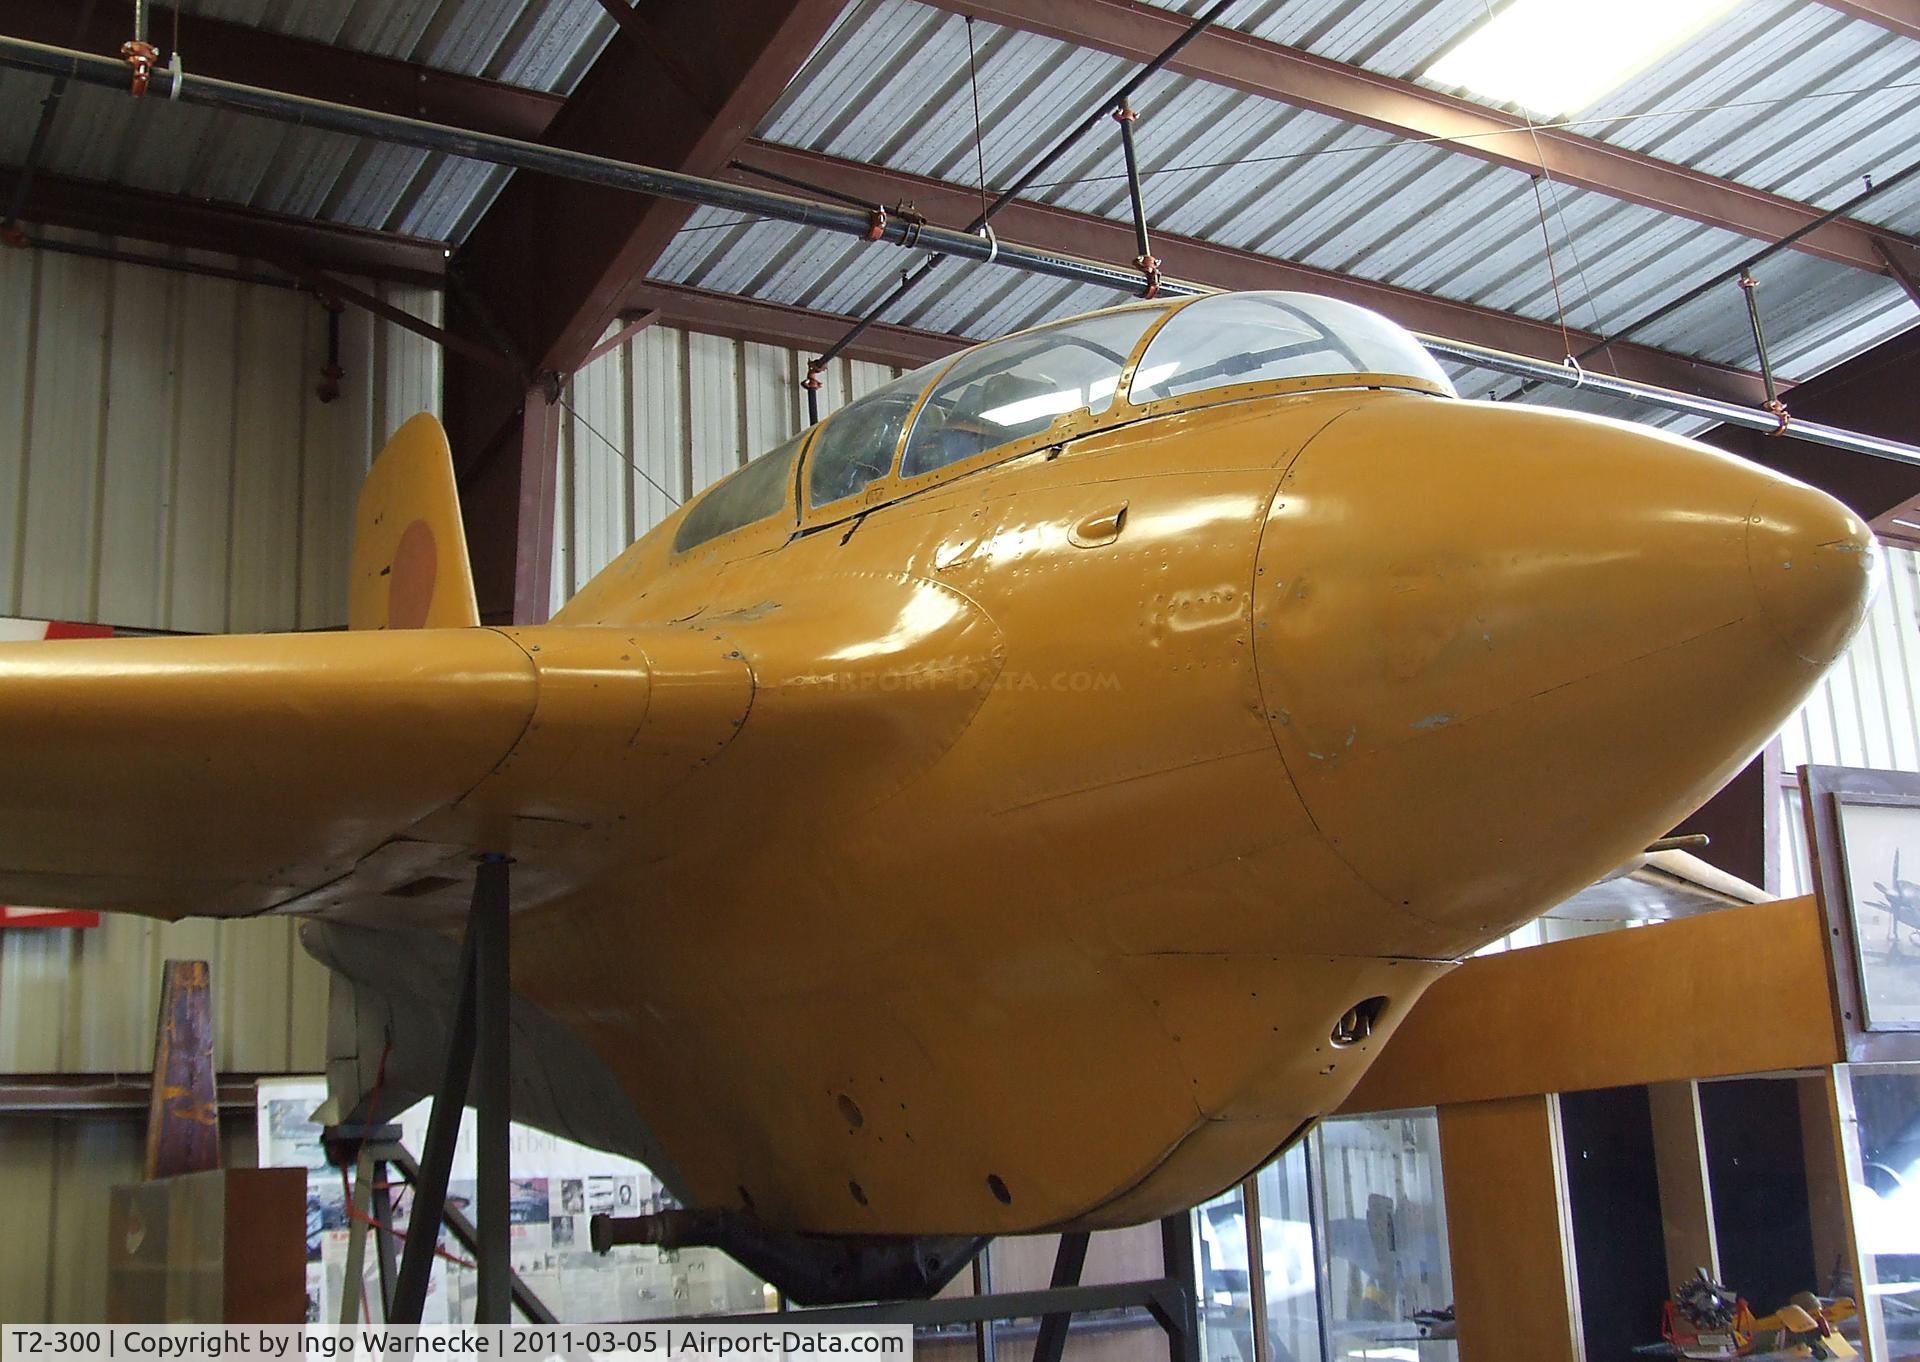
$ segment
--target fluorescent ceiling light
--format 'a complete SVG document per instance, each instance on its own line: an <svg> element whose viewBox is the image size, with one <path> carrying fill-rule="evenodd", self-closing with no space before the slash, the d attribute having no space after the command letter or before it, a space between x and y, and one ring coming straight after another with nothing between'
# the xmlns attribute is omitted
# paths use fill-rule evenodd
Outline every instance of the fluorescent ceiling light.
<svg viewBox="0 0 1920 1362"><path fill-rule="evenodd" d="M1552 117L1585 107L1616 88L1738 4L1742 0L1513 0L1439 58L1425 74L1433 82L1464 89L1489 100L1515 103L1539 117Z"/></svg>

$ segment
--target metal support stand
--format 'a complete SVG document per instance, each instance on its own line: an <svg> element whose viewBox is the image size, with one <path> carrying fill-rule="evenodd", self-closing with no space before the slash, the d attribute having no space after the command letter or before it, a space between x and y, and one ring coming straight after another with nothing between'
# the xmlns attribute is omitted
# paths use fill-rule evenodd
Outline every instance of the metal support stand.
<svg viewBox="0 0 1920 1362"><path fill-rule="evenodd" d="M470 1079L477 1088L479 1132L477 1194L479 1215L477 1323L509 1323L512 1279L508 1259L509 1145L509 862L504 856L488 855L479 864L462 955L460 989L450 1029L446 1065L433 1101L425 1149L413 1174L414 1192L408 1235L399 1266L391 1317L394 1323L420 1323L441 1226L448 1223L446 1192Z"/></svg>
<svg viewBox="0 0 1920 1362"><path fill-rule="evenodd" d="M510 1069L509 862L503 856L487 856L478 868L471 929L476 940L474 986L477 999L474 1069L478 1130L477 1134L478 1288L474 1322L484 1324L511 1323L510 1258Z"/></svg>
<svg viewBox="0 0 1920 1362"><path fill-rule="evenodd" d="M974 1322L976 1362L997 1362L997 1340L994 1320L983 1320ZM991 1247L978 1253L972 1262L973 1294L976 1298L990 1295L993 1289L992 1278Z"/></svg>
<svg viewBox="0 0 1920 1362"><path fill-rule="evenodd" d="M1149 1305L1167 1333L1169 1362L1200 1362L1199 1287L1195 1262L1193 1221L1190 1214L1176 1214L1160 1221L1165 1276L1182 1287L1177 1297L1158 1309ZM1162 1317L1160 1309L1178 1310L1179 1318Z"/></svg>
<svg viewBox="0 0 1920 1362"><path fill-rule="evenodd" d="M1049 1286L1050 1290L1057 1291L1080 1286L1091 1235L1086 1230L1061 1235ZM1043 1315L1036 1339L1032 1362L1061 1362L1071 1318L1069 1313L1056 1312Z"/></svg>

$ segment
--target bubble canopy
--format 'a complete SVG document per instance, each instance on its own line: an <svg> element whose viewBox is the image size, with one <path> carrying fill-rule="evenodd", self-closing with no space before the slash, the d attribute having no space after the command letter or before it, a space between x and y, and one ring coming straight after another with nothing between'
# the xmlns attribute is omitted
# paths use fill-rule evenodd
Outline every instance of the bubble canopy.
<svg viewBox="0 0 1920 1362"><path fill-rule="evenodd" d="M1180 309L1156 332L1135 369L1128 396L1135 406L1239 384L1321 376L1361 375L1418 379L1457 396L1439 363L1403 328L1374 312L1342 301L1296 292L1245 292L1204 297Z"/></svg>
<svg viewBox="0 0 1920 1362"><path fill-rule="evenodd" d="M811 442L800 481L804 512L838 508L861 496L868 505L895 483L907 491L947 469L980 467L989 456L1018 451L1057 434L1084 433L1090 421L1127 421L1166 410L1155 404L1237 400L1250 385L1289 381L1291 388L1401 387L1457 396L1442 367L1411 334L1383 316L1349 303L1304 293L1263 290L1112 309L1016 333L902 375L834 413ZM731 522L717 505L713 514L685 531L695 543Z"/></svg>

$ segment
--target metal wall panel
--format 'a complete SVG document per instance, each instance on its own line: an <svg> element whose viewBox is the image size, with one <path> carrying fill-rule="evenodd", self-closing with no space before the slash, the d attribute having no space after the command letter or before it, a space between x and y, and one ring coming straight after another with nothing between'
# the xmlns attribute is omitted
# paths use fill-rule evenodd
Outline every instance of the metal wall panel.
<svg viewBox="0 0 1920 1362"><path fill-rule="evenodd" d="M351 309L342 318L343 395L325 405L312 392L326 355L326 315L311 299L290 290L46 252L0 252L0 508L0 614L106 622L120 627L204 632L339 626L345 618L345 577L353 499L372 452L410 413L438 409L439 349L416 335ZM431 291L384 285L385 299L430 320L438 319L439 297ZM242 263L222 257L194 257L229 269Z"/></svg>
<svg viewBox="0 0 1920 1362"><path fill-rule="evenodd" d="M576 374L563 395L552 605L556 610L614 558L686 499L797 432L804 417L806 352L655 325L636 334ZM823 372L819 403L823 415L889 380L897 372L884 366L840 359Z"/></svg>
<svg viewBox="0 0 1920 1362"><path fill-rule="evenodd" d="M1880 582L1864 628L1781 734L1783 766L1788 773L1803 764L1834 764L1920 772L1920 553L1883 546Z"/></svg>
<svg viewBox="0 0 1920 1362"><path fill-rule="evenodd" d="M323 405L313 392L326 352L326 315L309 297L284 289L47 252L0 252L0 394L0 614L106 622L124 628L208 632L333 627L343 624L353 502L372 451L407 414L439 408L439 350L416 335L351 309L342 316L342 397ZM237 1071L316 1071L324 1058L325 973L302 952L287 921L165 924L110 915L94 930L10 930L0 934L0 1073L143 1071L150 1063L160 964L165 958L206 958L214 964L220 1066ZM387 301L437 320L438 294L390 287ZM197 256L229 269L242 262Z"/></svg>
<svg viewBox="0 0 1920 1362"><path fill-rule="evenodd" d="M101 621L125 628L224 631L333 627L344 623L353 502L372 452L408 414L439 409L440 352L424 339L353 309L342 315L342 397L324 405L313 393L327 350L326 314L310 298L290 290L46 252L0 252L0 614ZM320 1072L325 1059L327 973L300 948L290 919L168 924L108 914L98 929L0 930L0 1073L137 1073L150 1070L162 964L168 958L205 958L212 964L218 1067L227 1072ZM26 1213L0 1246L0 1320L97 1320L104 1308L106 1189L139 1178L144 1122L119 1115L69 1119L0 1115L0 1201ZM437 293L384 287L387 302L438 321ZM251 1128L229 1124L228 1165L252 1163ZM236 268L234 259L194 256L201 263Z"/></svg>
<svg viewBox="0 0 1920 1362"><path fill-rule="evenodd" d="M342 315L341 399L323 404L312 391L326 356L326 316L312 299L280 288L46 252L0 252L0 614L195 632L329 628L344 623L354 499L374 449L415 410L440 408L440 352L424 339L352 309ZM98 929L0 931L0 1072L139 1072L151 1063L160 961L185 957L213 962L221 1067L262 1072L312 1072L324 1059L324 971L301 950L287 921L164 924L109 915ZM438 293L388 287L387 301L438 320ZM243 261L195 257L231 270Z"/></svg>
<svg viewBox="0 0 1920 1362"><path fill-rule="evenodd" d="M1920 772L1920 553L1883 546L1879 586L1860 634L1780 734L1784 783L1779 792L1782 834L1781 894L1791 895L1812 892L1803 813L1795 775L1800 765L1827 764Z"/></svg>

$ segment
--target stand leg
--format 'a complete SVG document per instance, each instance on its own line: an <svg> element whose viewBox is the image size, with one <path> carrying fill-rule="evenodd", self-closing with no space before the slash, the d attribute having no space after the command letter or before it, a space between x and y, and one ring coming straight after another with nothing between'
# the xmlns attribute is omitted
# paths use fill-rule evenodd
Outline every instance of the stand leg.
<svg viewBox="0 0 1920 1362"><path fill-rule="evenodd" d="M1190 1212L1168 1217L1161 1221L1164 1275L1179 1285L1178 1316L1159 1319L1167 1335L1169 1362L1200 1362L1200 1346L1197 1275L1193 1245L1193 1224Z"/></svg>
<svg viewBox="0 0 1920 1362"><path fill-rule="evenodd" d="M391 1321L398 1266L394 1235L390 1232L393 1221L393 1200L389 1183L391 1175L390 1165L384 1160L376 1160L373 1165L373 1184L371 1194L372 1216L382 1228L375 1230L381 1292L382 1322Z"/></svg>
<svg viewBox="0 0 1920 1362"><path fill-rule="evenodd" d="M420 1163L420 1175L414 1185L407 1235L394 1292L391 1322L420 1324L439 1232L443 1219L446 1191L473 1064L475 1040L475 923L470 919L463 946L458 999L449 1033L447 1058L439 1088L434 1095L428 1132ZM476 916L482 896L482 881L477 878L474 899Z"/></svg>
<svg viewBox="0 0 1920 1362"><path fill-rule="evenodd" d="M367 1145L363 1141L355 1162L351 1201L353 1215L350 1222L349 1248L345 1266L339 1323L345 1327L357 1323L364 1281L364 1255L370 1227L367 1222L372 1213L371 1190L373 1162Z"/></svg>
<svg viewBox="0 0 1920 1362"><path fill-rule="evenodd" d="M509 864L504 857L490 856L482 860L477 876L471 932L476 943L474 966L476 1013L474 1080L478 1129L477 1155L478 1283L475 1322L485 1324L511 1323L510 1233L510 1089Z"/></svg>
<svg viewBox="0 0 1920 1362"><path fill-rule="evenodd" d="M1061 1235L1049 1288L1056 1290L1079 1286L1090 1242L1090 1232L1081 1231ZM1067 1313L1051 1313L1043 1316L1036 1339L1032 1362L1061 1362L1072 1316Z"/></svg>

